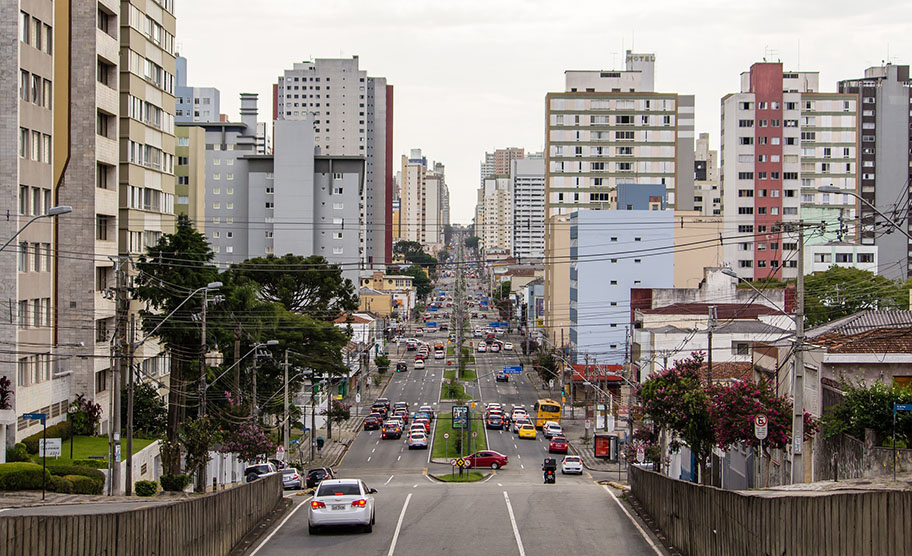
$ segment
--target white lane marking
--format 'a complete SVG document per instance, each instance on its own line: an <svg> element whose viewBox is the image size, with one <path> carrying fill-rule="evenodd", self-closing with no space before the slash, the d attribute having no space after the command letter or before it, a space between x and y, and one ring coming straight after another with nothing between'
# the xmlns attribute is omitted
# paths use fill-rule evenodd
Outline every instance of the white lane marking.
<svg viewBox="0 0 912 556"><path fill-rule="evenodd" d="M372 448L372 453L374 453L376 449L377 448L373 449Z"/></svg>
<svg viewBox="0 0 912 556"><path fill-rule="evenodd" d="M380 441L378 440L377 440L376 443L378 446Z"/></svg>
<svg viewBox="0 0 912 556"><path fill-rule="evenodd" d="M520 556L525 556L525 552L516 521L511 503L507 492L503 491L504 496L508 511L512 527Z"/></svg>
<svg viewBox="0 0 912 556"><path fill-rule="evenodd" d="M498 486L502 487L504 485L501 483L497 483Z"/></svg>
<svg viewBox="0 0 912 556"><path fill-rule="evenodd" d="M645 531L629 512L621 503L608 486L602 485L605 490L624 512L644 538L657 554L661 556L663 554Z"/></svg>
<svg viewBox="0 0 912 556"><path fill-rule="evenodd" d="M388 556L392 556L394 553L398 538L407 508L412 495L413 494L409 493L406 499L400 514L391 543L388 553Z"/></svg>
<svg viewBox="0 0 912 556"><path fill-rule="evenodd" d="M517 454L517 458L520 459L521 459L521 455L519 454Z"/></svg>
<svg viewBox="0 0 912 556"><path fill-rule="evenodd" d="M397 461L401 460L402 455L401 457L401 455L397 457Z"/></svg>
<svg viewBox="0 0 912 556"><path fill-rule="evenodd" d="M370 462L371 458L371 457L370 455L367 459L367 462Z"/></svg>
<svg viewBox="0 0 912 556"><path fill-rule="evenodd" d="M524 469L524 465L523 464L519 464L521 465L521 469Z"/></svg>
<svg viewBox="0 0 912 556"><path fill-rule="evenodd" d="M413 485L413 489L416 488L417 488L417 486L419 485L415 484Z"/></svg>
<svg viewBox="0 0 912 556"><path fill-rule="evenodd" d="M386 485L390 483L394 476L395 475L391 475L388 480L383 484Z"/></svg>
<svg viewBox="0 0 912 556"><path fill-rule="evenodd" d="M300 508L305 506L314 497L310 496L292 509L289 513L271 533L249 554L253 556L271 540L271 539Z"/></svg>

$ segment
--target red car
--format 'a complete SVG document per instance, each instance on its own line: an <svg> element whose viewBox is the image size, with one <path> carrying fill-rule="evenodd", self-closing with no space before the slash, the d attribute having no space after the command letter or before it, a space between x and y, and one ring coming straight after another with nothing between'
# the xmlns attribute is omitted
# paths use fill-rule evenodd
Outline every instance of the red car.
<svg viewBox="0 0 912 556"><path fill-rule="evenodd" d="M506 466L508 462L508 457L501 453L489 450L487 451L480 451L464 457L467 467L489 467L492 469L497 469Z"/></svg>
<svg viewBox="0 0 912 556"><path fill-rule="evenodd" d="M565 436L553 436L550 441L549 446L549 453L559 453L568 454L568 442Z"/></svg>
<svg viewBox="0 0 912 556"><path fill-rule="evenodd" d="M379 414L369 414L365 419L363 425L364 430L379 430L382 424L382 420Z"/></svg>

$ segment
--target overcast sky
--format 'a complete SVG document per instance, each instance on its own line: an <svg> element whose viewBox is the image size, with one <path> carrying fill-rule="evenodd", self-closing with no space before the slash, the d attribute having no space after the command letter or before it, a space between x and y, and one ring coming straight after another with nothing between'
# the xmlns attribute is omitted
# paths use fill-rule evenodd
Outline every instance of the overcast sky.
<svg viewBox="0 0 912 556"><path fill-rule="evenodd" d="M696 95L696 131L711 133L711 148L719 149L720 97L739 88L739 74L764 57L782 60L787 70L819 71L822 92L835 91L836 80L861 77L865 68L886 60L907 65L912 57L912 2L891 0L721 1L710 0L633 2L594 0L459 0L326 0L177 0L177 44L188 61L188 85L220 88L221 111L238 120L239 92L259 92L261 121L271 117L271 83L296 61L359 55L361 68L371 76L386 77L395 88L394 125L394 162L411 148L421 148L429 159L445 163L454 223L468 223L472 219L482 154L497 147L517 146L538 152L544 145L544 95L562 89L565 69L621 69L624 49L656 54L656 90Z"/></svg>

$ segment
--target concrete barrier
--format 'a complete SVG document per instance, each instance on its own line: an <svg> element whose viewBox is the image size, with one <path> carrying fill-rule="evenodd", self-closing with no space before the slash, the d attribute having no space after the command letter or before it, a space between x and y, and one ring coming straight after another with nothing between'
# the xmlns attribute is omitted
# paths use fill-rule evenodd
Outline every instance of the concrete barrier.
<svg viewBox="0 0 912 556"><path fill-rule="evenodd" d="M277 474L215 494L191 498L170 504L155 504L144 508L114 513L64 516L22 516L0 517L0 556L34 555L39 556L101 555L136 556L165 556L174 555L223 556L281 502L283 494L281 475Z"/></svg>
<svg viewBox="0 0 912 556"><path fill-rule="evenodd" d="M672 546L687 556L773 554L818 555L897 555L912 554L912 491L791 492L783 491L729 491L671 479L657 473L632 467L630 477L631 493Z"/></svg>

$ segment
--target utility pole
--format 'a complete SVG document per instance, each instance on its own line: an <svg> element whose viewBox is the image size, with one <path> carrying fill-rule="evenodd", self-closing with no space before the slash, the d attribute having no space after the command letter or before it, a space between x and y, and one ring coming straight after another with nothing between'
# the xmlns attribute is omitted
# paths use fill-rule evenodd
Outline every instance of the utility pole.
<svg viewBox="0 0 912 556"><path fill-rule="evenodd" d="M259 350L259 346L254 346L254 361L252 371L252 387L251 410L251 417L253 417L255 422L257 415L257 373Z"/></svg>
<svg viewBox="0 0 912 556"><path fill-rule="evenodd" d="M240 397L240 365L236 365L240 360L240 343L242 331L241 324L237 323L234 332L234 357L235 367L233 375L233 388L232 395Z"/></svg>
<svg viewBox="0 0 912 556"><path fill-rule="evenodd" d="M284 356L284 419L283 436L284 440L283 444L285 457L288 458L289 450L289 378L288 348L286 348Z"/></svg>
<svg viewBox="0 0 912 556"><path fill-rule="evenodd" d="M127 402L127 409L125 471L125 496L131 496L133 487L132 472L132 455L134 396L134 358L136 346L135 339L135 314L130 314L130 321L129 353L128 358L128 379Z"/></svg>
<svg viewBox="0 0 912 556"><path fill-rule="evenodd" d="M203 289L203 300L201 318L200 358L199 363L199 383L198 387L200 400L200 416L205 416L207 412L206 387L206 355L207 351L206 338L206 326L208 298L208 289ZM205 471L202 474L204 480Z"/></svg>
<svg viewBox="0 0 912 556"><path fill-rule="evenodd" d="M707 330L708 338L708 345L707 386L712 386L713 354L713 331L717 323L717 306L713 305L708 308L709 313L708 316L708 326Z"/></svg>
<svg viewBox="0 0 912 556"><path fill-rule="evenodd" d="M129 301L126 285L126 275L125 264L127 257L119 256L115 264L116 292L116 323L114 341L115 359L113 367L112 393L113 399L111 421L110 449L111 481L109 492L110 494L119 489L122 480L120 465L121 454L120 443L120 436L122 427L121 416L121 384L126 372L127 356L127 316L129 312Z"/></svg>
<svg viewBox="0 0 912 556"><path fill-rule="evenodd" d="M796 345L794 376L793 435L792 484L803 483L804 476L803 453L804 419L804 312L804 244L803 223L799 222L798 227L798 259L797 294L796 331L795 337Z"/></svg>

